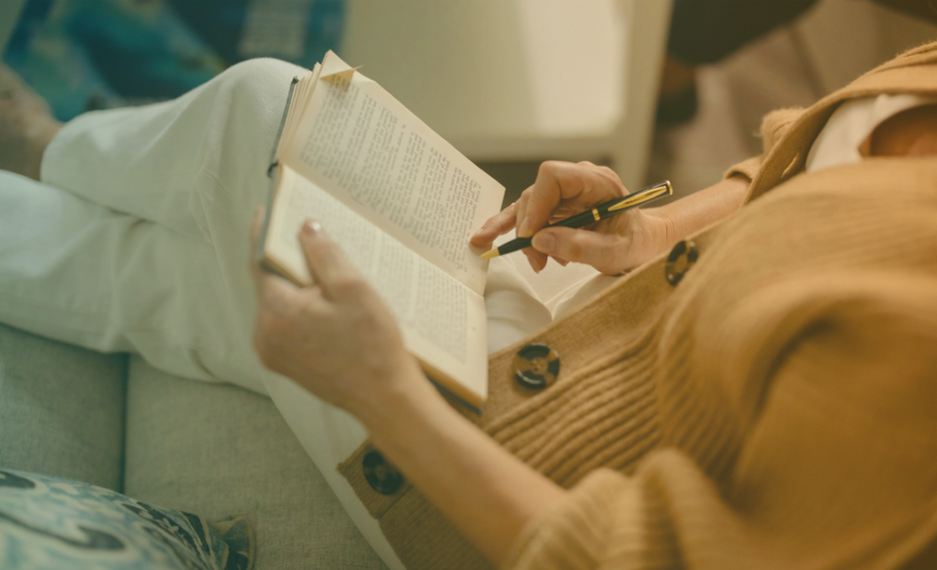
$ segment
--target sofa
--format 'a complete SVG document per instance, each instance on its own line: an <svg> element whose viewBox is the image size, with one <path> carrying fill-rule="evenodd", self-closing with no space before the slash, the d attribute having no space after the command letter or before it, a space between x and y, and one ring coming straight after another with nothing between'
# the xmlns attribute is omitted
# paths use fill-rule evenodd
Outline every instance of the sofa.
<svg viewBox="0 0 937 570"><path fill-rule="evenodd" d="M155 505L195 513L212 521L240 513L252 523L256 538L255 570L330 569L374 569L387 568L364 540L269 399L236 387L181 379L152 368L137 355L102 354L46 339L0 324L0 468L51 475L91 483Z"/></svg>

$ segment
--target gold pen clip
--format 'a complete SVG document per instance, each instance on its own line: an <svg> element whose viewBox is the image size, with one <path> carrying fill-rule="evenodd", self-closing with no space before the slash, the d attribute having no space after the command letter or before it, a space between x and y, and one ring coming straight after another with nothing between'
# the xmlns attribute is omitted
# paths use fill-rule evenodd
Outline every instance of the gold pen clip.
<svg viewBox="0 0 937 570"><path fill-rule="evenodd" d="M672 195L673 189L669 179L658 186L628 198L617 204L608 208L609 212L617 211L640 204L663 195Z"/></svg>

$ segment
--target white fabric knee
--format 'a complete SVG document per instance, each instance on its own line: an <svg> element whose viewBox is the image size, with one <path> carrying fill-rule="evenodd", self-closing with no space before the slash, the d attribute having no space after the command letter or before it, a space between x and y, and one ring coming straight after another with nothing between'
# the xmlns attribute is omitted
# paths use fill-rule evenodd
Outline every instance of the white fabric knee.
<svg viewBox="0 0 937 570"><path fill-rule="evenodd" d="M191 240L171 229L99 206L60 189L0 171L0 321L31 332L104 352L129 351L140 353L156 367L178 375L199 380L218 381L253 364L245 356L245 348L216 333L236 326L225 296L204 294L225 287L214 249L207 242Z"/></svg>
<svg viewBox="0 0 937 570"><path fill-rule="evenodd" d="M106 328L98 321L88 321L83 335L64 338L49 330L35 331L103 351L132 350L159 368L189 378L231 382L255 391L265 392L259 376L265 374L250 346L255 304L248 268L250 254L249 231L253 210L265 201L271 184L266 174L292 77L306 73L302 68L274 60L253 60L235 66L208 83L178 99L146 107L89 113L67 124L47 148L42 165L42 181L74 195L62 203L73 204L78 196L113 216L126 216L140 226L122 235L110 233L108 242L86 240L76 255L97 261L101 269L83 276L78 265L69 270L80 280L96 283L74 294L77 299L109 290L113 296L109 305ZM150 251L147 267L131 265L119 254L143 249L142 242ZM49 264L58 258L53 246L43 257ZM50 294L45 308L55 310L58 297ZM97 232L90 221L84 234ZM145 232L150 240L136 239Z"/></svg>
<svg viewBox="0 0 937 570"><path fill-rule="evenodd" d="M43 185L8 173L0 173L0 320L37 333L103 351L134 351L158 368L188 378L230 382L269 395L368 541L392 568L402 567L374 521L335 467L367 438L363 426L349 415L326 404L288 380L262 369L250 343L256 306L248 266L251 253L248 236L253 210L266 199L270 186L266 173L292 77L306 70L274 60L255 60L235 66L214 80L175 101L139 108L90 113L67 124L47 149L42 166ZM489 316L489 351L495 351L522 339L550 323L550 313L515 267L516 258L492 261L486 300Z"/></svg>

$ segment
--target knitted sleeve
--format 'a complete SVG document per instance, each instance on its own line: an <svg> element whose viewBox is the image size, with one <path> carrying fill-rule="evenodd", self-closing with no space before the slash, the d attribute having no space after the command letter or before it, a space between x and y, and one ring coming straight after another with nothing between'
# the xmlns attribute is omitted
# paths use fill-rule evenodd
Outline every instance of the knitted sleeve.
<svg viewBox="0 0 937 570"><path fill-rule="evenodd" d="M709 390L735 389L723 404L751 410L738 416L745 437L724 473L706 473L686 452L666 446L646 458L629 477L610 470L597 471L579 482L560 503L525 529L505 567L515 569L613 569L685 568L723 570L758 568L900 568L922 551L937 556L937 548L927 548L937 536L937 385L937 294L934 279L857 274L800 283L798 287L769 290L748 309L760 311L760 318L732 323L727 340L740 348L717 365L723 373Z"/></svg>
<svg viewBox="0 0 937 570"><path fill-rule="evenodd" d="M765 159L794 122L806 111L801 108L792 108L773 111L763 118L760 134L763 142L763 153L759 156L750 158L729 168L724 174L724 179L734 176L741 175L753 180L760 169Z"/></svg>

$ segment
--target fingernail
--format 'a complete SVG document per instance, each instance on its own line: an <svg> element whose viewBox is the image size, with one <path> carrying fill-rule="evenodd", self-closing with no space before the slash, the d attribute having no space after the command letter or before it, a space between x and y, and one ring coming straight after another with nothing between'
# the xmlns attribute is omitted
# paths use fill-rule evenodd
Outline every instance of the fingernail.
<svg viewBox="0 0 937 570"><path fill-rule="evenodd" d="M322 227L317 221L313 220L307 220L302 227L302 232L307 235L311 236L315 235L321 231Z"/></svg>
<svg viewBox="0 0 937 570"><path fill-rule="evenodd" d="M530 237L531 232L530 231L530 224L529 219L525 218L521 224L518 230L517 235L519 237Z"/></svg>
<svg viewBox="0 0 937 570"><path fill-rule="evenodd" d="M555 250L556 244L556 240L554 236L548 233L541 232L533 236L532 244L535 249L543 253L550 254Z"/></svg>

